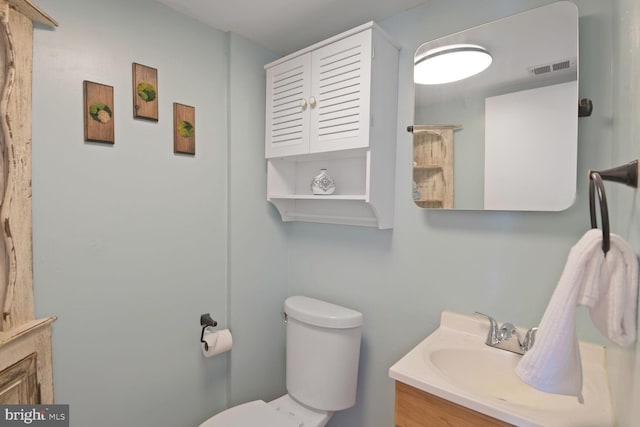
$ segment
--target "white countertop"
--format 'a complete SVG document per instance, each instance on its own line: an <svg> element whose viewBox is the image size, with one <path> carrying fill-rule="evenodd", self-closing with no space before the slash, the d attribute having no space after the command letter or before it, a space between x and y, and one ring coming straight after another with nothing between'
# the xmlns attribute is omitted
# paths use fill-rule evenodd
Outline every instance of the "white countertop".
<svg viewBox="0 0 640 427"><path fill-rule="evenodd" d="M584 404L580 404L576 397L545 393L533 388L525 383L515 374L514 369L521 356L517 354L487 346L485 342L490 323L484 318L443 311L440 327L420 343L389 369L389 376L398 381L497 419L522 427L605 427L614 425L604 354L604 347L593 344L581 342L580 347L583 371L583 388Z"/></svg>

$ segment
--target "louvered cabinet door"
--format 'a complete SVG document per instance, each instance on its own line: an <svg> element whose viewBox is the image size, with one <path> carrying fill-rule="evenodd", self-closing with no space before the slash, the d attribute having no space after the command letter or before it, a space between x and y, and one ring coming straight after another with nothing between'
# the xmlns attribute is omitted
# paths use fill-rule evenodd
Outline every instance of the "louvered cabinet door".
<svg viewBox="0 0 640 427"><path fill-rule="evenodd" d="M309 97L311 86L311 54L306 54L275 66L267 70L266 119L266 158L309 153Z"/></svg>
<svg viewBox="0 0 640 427"><path fill-rule="evenodd" d="M321 152L365 147L369 145L370 88L371 76L372 36L371 30L367 30L331 44L312 52L312 82L310 102L311 123L310 134L310 152Z"/></svg>

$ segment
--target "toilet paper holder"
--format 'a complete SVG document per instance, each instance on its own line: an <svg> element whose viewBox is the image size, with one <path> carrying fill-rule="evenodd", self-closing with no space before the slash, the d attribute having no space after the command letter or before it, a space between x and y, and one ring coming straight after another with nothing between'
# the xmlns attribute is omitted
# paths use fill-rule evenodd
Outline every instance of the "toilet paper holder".
<svg viewBox="0 0 640 427"><path fill-rule="evenodd" d="M207 342L204 339L204 334L207 327L216 327L218 323L216 322L218 321L213 320L209 313L205 313L200 316L200 324L202 328L202 330L200 342L204 344L205 350L208 351L209 347Z"/></svg>

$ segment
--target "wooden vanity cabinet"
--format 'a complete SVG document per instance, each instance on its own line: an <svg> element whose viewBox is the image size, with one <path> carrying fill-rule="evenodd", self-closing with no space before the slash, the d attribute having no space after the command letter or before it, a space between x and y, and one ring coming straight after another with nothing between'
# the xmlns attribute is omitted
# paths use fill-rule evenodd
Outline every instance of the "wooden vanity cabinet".
<svg viewBox="0 0 640 427"><path fill-rule="evenodd" d="M396 381L395 398L395 427L503 427L512 425L454 403L400 382Z"/></svg>

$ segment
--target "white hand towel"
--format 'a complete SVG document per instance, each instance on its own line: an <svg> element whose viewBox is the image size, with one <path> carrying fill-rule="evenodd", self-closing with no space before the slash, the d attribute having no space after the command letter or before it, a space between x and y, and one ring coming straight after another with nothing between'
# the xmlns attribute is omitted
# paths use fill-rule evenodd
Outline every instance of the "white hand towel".
<svg viewBox="0 0 640 427"><path fill-rule="evenodd" d="M581 305L589 307L590 316L597 329L612 342L622 346L630 346L636 339L636 317L638 286L638 261L634 250L619 236L611 233L611 245L606 257L602 249L602 230L590 229L571 249L563 272L540 323L533 348L526 353L516 367L516 372L521 379L530 385L545 392L577 396L582 404L582 368L575 326L576 306Z"/></svg>

